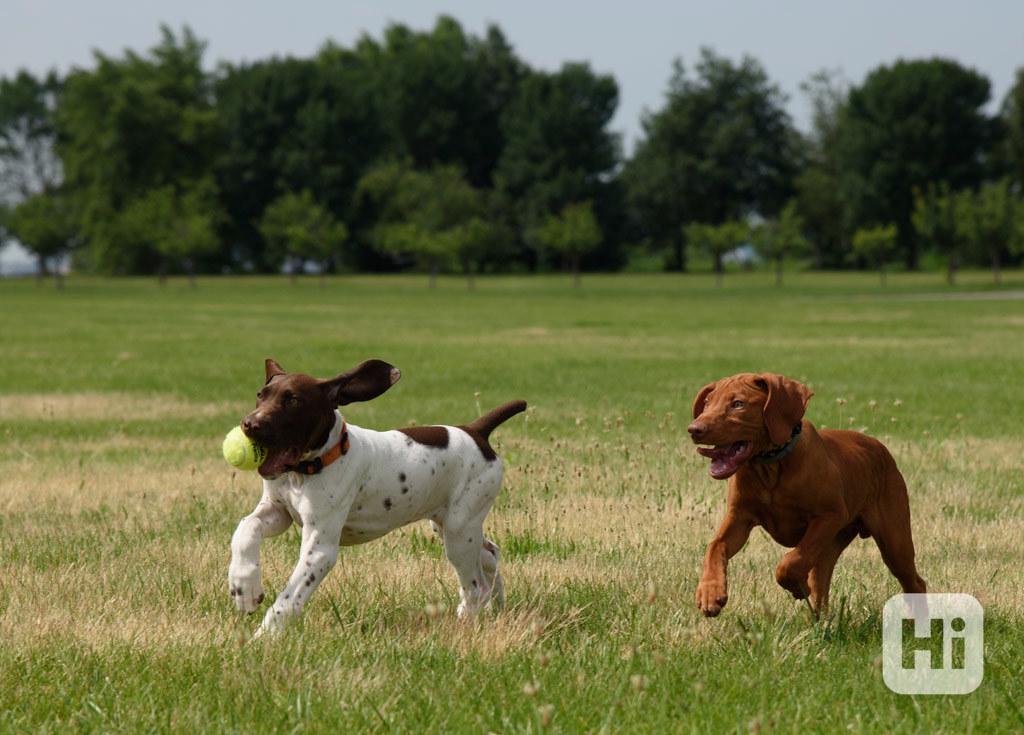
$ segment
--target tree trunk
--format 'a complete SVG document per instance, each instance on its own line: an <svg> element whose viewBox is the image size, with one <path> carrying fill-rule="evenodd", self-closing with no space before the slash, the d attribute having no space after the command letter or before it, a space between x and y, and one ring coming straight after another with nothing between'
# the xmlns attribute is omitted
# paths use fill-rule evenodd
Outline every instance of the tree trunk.
<svg viewBox="0 0 1024 735"><path fill-rule="evenodd" d="M680 226L674 236L672 243L672 259L669 265L669 270L681 272L685 272L686 268L685 247L685 241Z"/></svg>
<svg viewBox="0 0 1024 735"><path fill-rule="evenodd" d="M37 269L36 280L37 286L41 286L43 283L45 278L48 274L48 269L46 256L39 254L37 257Z"/></svg>
<svg viewBox="0 0 1024 735"><path fill-rule="evenodd" d="M1001 283L1001 271L1000 254L998 248L991 251L991 258L993 278L993 283L997 285Z"/></svg>
<svg viewBox="0 0 1024 735"><path fill-rule="evenodd" d="M783 284L783 259L780 257L776 259L776 276L775 283L776 287L781 287Z"/></svg>
<svg viewBox="0 0 1024 735"><path fill-rule="evenodd" d="M440 265L439 260L435 258L431 262L430 268L429 285L430 289L436 288L437 281Z"/></svg>
<svg viewBox="0 0 1024 735"><path fill-rule="evenodd" d="M168 279L167 270L168 270L167 265L166 258L161 258L158 268L158 282L161 287L165 287Z"/></svg>
<svg viewBox="0 0 1024 735"><path fill-rule="evenodd" d="M197 287L194 264L192 258L186 258L184 262L190 288L194 289Z"/></svg>
<svg viewBox="0 0 1024 735"><path fill-rule="evenodd" d="M958 263L957 255L950 255L948 262L947 277L947 283L951 286L955 285L955 280Z"/></svg>

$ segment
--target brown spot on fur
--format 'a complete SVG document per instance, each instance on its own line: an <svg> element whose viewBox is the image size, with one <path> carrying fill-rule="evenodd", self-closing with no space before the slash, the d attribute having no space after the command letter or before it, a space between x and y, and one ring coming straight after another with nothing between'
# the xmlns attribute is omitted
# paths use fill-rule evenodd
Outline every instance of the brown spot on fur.
<svg viewBox="0 0 1024 735"><path fill-rule="evenodd" d="M494 450L489 443L488 439L478 432L471 429L467 426L459 426L458 428L470 436L477 445L483 456L488 461L496 460L497 456Z"/></svg>
<svg viewBox="0 0 1024 735"><path fill-rule="evenodd" d="M442 426L418 426L399 429L399 431L415 442L427 446L437 448L447 448L449 441L448 430Z"/></svg>

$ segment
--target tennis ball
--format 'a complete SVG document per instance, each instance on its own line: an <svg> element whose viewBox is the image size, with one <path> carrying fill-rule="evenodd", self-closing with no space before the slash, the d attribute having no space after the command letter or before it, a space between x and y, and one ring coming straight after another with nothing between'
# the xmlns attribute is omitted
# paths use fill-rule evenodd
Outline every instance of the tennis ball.
<svg viewBox="0 0 1024 735"><path fill-rule="evenodd" d="M235 426L225 437L222 448L224 458L233 466L241 470L256 470L266 458L267 453L265 448L255 443L242 431L241 427Z"/></svg>

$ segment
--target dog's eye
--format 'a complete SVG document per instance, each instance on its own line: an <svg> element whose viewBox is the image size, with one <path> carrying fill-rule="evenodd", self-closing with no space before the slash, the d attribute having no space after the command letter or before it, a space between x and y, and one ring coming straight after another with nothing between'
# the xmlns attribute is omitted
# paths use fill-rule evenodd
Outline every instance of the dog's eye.
<svg viewBox="0 0 1024 735"><path fill-rule="evenodd" d="M293 395L288 395L285 399L285 404L290 408L294 408L298 406L300 402L297 396Z"/></svg>
<svg viewBox="0 0 1024 735"><path fill-rule="evenodd" d="M740 409L746 406L744 401L740 400L734 400L731 404L731 409Z"/></svg>

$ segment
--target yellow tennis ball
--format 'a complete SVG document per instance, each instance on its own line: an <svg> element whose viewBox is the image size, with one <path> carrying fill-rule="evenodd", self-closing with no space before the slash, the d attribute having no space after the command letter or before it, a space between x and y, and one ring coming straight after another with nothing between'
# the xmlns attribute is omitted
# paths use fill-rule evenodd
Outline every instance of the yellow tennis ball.
<svg viewBox="0 0 1024 735"><path fill-rule="evenodd" d="M222 448L224 458L233 466L241 470L256 470L266 458L267 454L266 449L254 442L242 431L241 427L235 426L225 437Z"/></svg>

